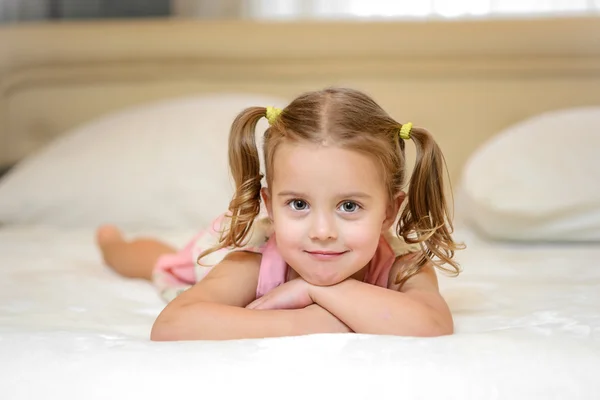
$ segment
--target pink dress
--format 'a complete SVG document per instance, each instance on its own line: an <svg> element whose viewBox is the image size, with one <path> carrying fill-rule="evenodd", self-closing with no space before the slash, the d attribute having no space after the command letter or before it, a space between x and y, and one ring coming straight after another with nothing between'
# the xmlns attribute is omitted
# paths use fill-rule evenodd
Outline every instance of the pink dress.
<svg viewBox="0 0 600 400"><path fill-rule="evenodd" d="M210 228L203 230L197 235L178 253L164 255L159 258L153 272L153 281L162 297L168 302L187 289L205 277L211 269L221 261L229 252L243 250L262 254L256 295L257 299L278 286L286 282L287 270L287 265L281 256L277 248L276 239L269 220L263 217L258 217L244 246L236 249L227 248L216 251L206 256L201 260L202 265L197 263L197 258L204 250L212 247L218 243L219 235L227 221L224 214L213 221ZM364 282L387 288L389 272L397 257L420 250L419 245L409 245L390 231L381 236L379 244L366 272Z"/></svg>

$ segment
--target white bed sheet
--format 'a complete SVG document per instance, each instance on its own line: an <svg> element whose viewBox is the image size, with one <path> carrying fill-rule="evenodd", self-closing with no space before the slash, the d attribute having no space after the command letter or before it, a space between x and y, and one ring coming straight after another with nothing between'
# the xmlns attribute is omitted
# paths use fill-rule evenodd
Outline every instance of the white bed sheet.
<svg viewBox="0 0 600 400"><path fill-rule="evenodd" d="M439 338L407 338L361 335L318 335L289 338L219 342L152 343L147 339L152 322L164 305L147 282L122 279L103 266L93 244L91 231L61 231L49 228L0 228L0 399L109 399L222 398L275 398L416 399L600 399L600 246L526 246L489 244L460 229L457 238L468 241L469 249L459 256L465 272L458 278L441 277L441 287L455 315L456 335ZM183 244L193 232L162 233L172 244Z"/></svg>

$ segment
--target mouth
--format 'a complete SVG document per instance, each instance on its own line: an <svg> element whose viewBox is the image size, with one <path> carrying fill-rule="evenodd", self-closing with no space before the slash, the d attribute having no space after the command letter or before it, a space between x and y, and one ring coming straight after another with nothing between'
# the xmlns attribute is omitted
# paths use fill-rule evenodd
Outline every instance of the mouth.
<svg viewBox="0 0 600 400"><path fill-rule="evenodd" d="M332 251L328 251L320 250L310 251L306 250L305 253L306 253L312 257L319 260L331 260L341 256L348 252L346 251L336 252Z"/></svg>

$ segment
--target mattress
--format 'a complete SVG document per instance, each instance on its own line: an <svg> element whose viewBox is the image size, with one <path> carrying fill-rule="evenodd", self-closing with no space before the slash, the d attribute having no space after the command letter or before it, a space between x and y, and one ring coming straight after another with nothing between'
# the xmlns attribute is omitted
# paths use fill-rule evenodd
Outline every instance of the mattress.
<svg viewBox="0 0 600 400"><path fill-rule="evenodd" d="M489 243L463 228L456 235L470 246L458 257L464 271L459 278L440 276L441 289L455 316L456 334L438 338L417 338L348 334L314 335L273 339L158 343L149 341L150 327L164 305L149 282L121 278L103 266L93 243L91 230L59 230L47 227L0 228L0 399L106 399L225 398L298 399L307 397L357 399L600 399L600 245L526 245ZM162 232L161 238L181 246L193 232Z"/></svg>

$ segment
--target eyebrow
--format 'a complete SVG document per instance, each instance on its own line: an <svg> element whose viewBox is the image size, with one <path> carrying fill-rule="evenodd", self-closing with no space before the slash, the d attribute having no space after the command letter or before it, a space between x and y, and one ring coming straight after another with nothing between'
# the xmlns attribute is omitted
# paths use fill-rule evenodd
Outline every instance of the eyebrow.
<svg viewBox="0 0 600 400"><path fill-rule="evenodd" d="M372 197L372 196L366 193L362 192L350 192L346 193L342 193L336 196L342 198L355 198L368 199ZM297 192L291 191L282 191L277 194L278 197L294 197L303 198L307 197L305 194Z"/></svg>

